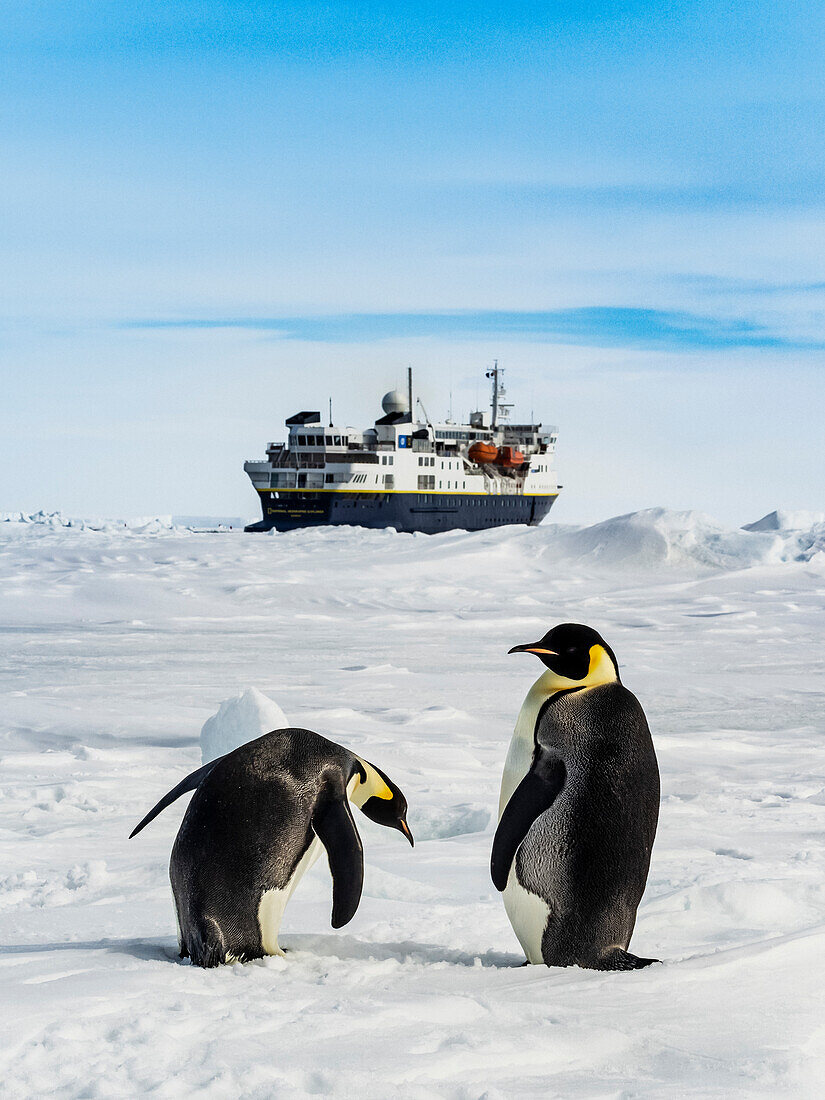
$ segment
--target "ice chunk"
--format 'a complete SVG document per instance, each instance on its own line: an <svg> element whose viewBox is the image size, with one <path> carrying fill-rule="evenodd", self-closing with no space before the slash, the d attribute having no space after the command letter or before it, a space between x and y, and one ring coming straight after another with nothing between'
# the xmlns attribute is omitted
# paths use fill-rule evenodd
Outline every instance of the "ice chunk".
<svg viewBox="0 0 825 1100"><path fill-rule="evenodd" d="M255 688L251 686L240 695L222 702L217 713L208 719L201 730L200 739L202 762L206 763L272 730L288 727L289 722L278 704Z"/></svg>

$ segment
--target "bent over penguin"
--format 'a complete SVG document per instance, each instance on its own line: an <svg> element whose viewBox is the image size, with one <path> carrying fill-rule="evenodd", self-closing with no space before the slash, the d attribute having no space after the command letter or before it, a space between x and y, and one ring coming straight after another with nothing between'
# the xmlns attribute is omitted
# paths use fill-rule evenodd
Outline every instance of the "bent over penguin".
<svg viewBox="0 0 825 1100"><path fill-rule="evenodd" d="M657 960L636 957L627 950L647 877L659 808L659 772L648 725L637 698L621 684L615 655L601 636L588 626L566 623L553 628L538 642L517 646L509 652L534 652L547 668L529 691L520 712L506 760L491 865L493 884L503 893L506 912L530 963L609 970L635 970Z"/></svg>
<svg viewBox="0 0 825 1100"><path fill-rule="evenodd" d="M172 802L187 791L195 790L175 841L169 866L178 922L180 955L203 967L282 954L277 937L285 906L304 873L326 848L333 880L332 926L338 928L349 922L358 908L363 884L363 849L347 799L375 822L398 829L413 843L406 821L407 802L399 788L378 768L339 745L305 728L289 728L268 733L201 767L168 793L133 830L132 837Z"/></svg>

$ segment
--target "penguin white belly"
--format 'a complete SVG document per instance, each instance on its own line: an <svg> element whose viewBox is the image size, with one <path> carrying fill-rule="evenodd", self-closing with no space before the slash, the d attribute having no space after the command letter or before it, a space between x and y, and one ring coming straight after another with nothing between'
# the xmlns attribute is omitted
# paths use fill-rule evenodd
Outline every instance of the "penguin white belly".
<svg viewBox="0 0 825 1100"><path fill-rule="evenodd" d="M549 672L544 674L532 685L519 712L505 762L500 793L499 820L513 794L531 767L535 746L535 728L539 713L545 703L557 690L550 685L554 678ZM539 896L527 890L518 882L515 872L517 853L516 851L503 895L504 904L508 917L529 962L538 964L543 962L541 943L550 912L547 902Z"/></svg>
<svg viewBox="0 0 825 1100"><path fill-rule="evenodd" d="M263 950L267 955L284 955L283 950L279 947L278 938L281 923L287 903L302 877L321 855L323 848L320 840L315 837L298 863L290 880L284 888L264 891L259 904L257 917L260 931Z"/></svg>
<svg viewBox="0 0 825 1100"><path fill-rule="evenodd" d="M503 895L504 905L509 919L528 961L532 964L539 964L543 963L542 940L550 913L550 907L544 899L524 888L517 880L515 870L516 862L514 858Z"/></svg>
<svg viewBox="0 0 825 1100"><path fill-rule="evenodd" d="M278 943L279 931L286 905L303 876L318 859L324 849L320 840L316 835L296 866L292 877L284 888L264 891L259 903L258 920L263 950L268 955L285 955ZM346 788L347 796L350 800L358 784L358 778L353 776Z"/></svg>

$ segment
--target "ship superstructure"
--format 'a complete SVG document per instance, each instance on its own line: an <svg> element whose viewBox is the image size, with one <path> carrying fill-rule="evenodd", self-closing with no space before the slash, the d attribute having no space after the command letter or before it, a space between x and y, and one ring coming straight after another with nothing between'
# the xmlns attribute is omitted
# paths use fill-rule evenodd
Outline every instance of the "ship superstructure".
<svg viewBox="0 0 825 1100"><path fill-rule="evenodd" d="M421 402L413 402L412 375L409 371L407 393L391 390L382 400L383 413L367 431L323 422L319 411L302 411L286 419L288 439L268 444L266 461L248 461L243 465L260 497L263 519L247 527L246 531L291 530L300 527L341 524L432 533L453 529L477 530L508 524L539 524L560 492L554 467L557 428L533 423L511 423L501 369L496 365L486 374L492 383L491 412L471 412L468 423L430 422ZM423 419L413 413L418 406Z"/></svg>

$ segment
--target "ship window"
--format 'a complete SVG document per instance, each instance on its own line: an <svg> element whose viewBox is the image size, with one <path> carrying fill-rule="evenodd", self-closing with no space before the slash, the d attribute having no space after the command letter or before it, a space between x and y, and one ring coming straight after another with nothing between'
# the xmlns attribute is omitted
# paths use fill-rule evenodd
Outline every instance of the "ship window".
<svg viewBox="0 0 825 1100"><path fill-rule="evenodd" d="M326 447L327 446L332 446L333 440L332 436L328 435L325 438Z"/></svg>
<svg viewBox="0 0 825 1100"><path fill-rule="evenodd" d="M306 446L306 435L299 435L297 438L298 446Z"/></svg>
<svg viewBox="0 0 825 1100"><path fill-rule="evenodd" d="M325 475L325 483L333 483L334 481L334 475L329 473Z"/></svg>
<svg viewBox="0 0 825 1100"><path fill-rule="evenodd" d="M336 435L334 438L334 442L335 446L340 446L341 444L341 436Z"/></svg>
<svg viewBox="0 0 825 1100"><path fill-rule="evenodd" d="M388 464L394 464L394 456L389 456L388 462L390 463Z"/></svg>

